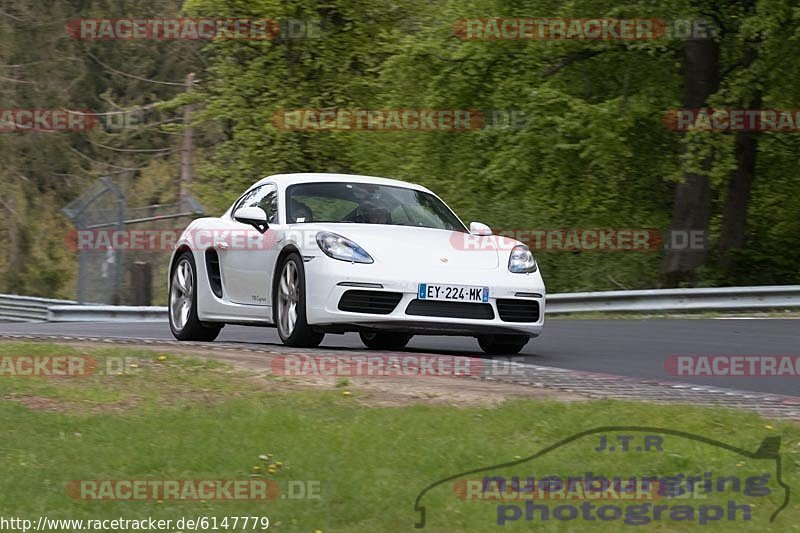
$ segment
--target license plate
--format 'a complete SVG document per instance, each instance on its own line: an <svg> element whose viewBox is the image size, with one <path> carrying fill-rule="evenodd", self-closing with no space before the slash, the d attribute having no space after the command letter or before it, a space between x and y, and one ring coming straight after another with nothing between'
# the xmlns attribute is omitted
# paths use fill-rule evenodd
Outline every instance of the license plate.
<svg viewBox="0 0 800 533"><path fill-rule="evenodd" d="M489 287L466 286L420 283L418 289L418 298L422 300L455 301L461 302L488 303L489 299Z"/></svg>

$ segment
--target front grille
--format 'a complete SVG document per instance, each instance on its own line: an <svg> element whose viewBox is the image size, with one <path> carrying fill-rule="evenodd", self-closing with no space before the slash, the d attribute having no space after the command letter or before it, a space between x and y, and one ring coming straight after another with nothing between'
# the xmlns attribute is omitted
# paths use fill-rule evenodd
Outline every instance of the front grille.
<svg viewBox="0 0 800 533"><path fill-rule="evenodd" d="M512 299L498 299L496 303L500 319L506 322L538 322L540 311L539 302L535 301Z"/></svg>
<svg viewBox="0 0 800 533"><path fill-rule="evenodd" d="M342 295L337 308L342 311L351 312L377 314L390 314L398 304L402 297L401 293L382 291L352 290L348 290Z"/></svg>
<svg viewBox="0 0 800 533"><path fill-rule="evenodd" d="M494 319L494 313L490 304L482 303L449 302L445 301L422 300L416 299L409 303L405 313L409 315L454 318L479 319Z"/></svg>

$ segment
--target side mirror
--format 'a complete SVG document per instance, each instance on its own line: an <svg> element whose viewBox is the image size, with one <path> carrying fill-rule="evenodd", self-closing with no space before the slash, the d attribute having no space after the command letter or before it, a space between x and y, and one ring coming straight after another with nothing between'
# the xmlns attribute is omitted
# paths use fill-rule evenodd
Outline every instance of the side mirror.
<svg viewBox="0 0 800 533"><path fill-rule="evenodd" d="M265 211L258 207L245 207L240 209L239 209L234 213L233 218L238 222L251 225L261 233L265 233L269 227L267 221L267 215Z"/></svg>
<svg viewBox="0 0 800 533"><path fill-rule="evenodd" d="M492 236L492 231L490 227L482 223L478 222L471 222L469 227L470 233L474 235L485 236Z"/></svg>

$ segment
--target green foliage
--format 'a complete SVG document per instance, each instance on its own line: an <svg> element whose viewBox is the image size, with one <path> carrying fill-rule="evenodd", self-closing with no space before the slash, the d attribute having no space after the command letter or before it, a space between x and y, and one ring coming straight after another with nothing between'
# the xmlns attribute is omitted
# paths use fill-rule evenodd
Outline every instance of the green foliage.
<svg viewBox="0 0 800 533"><path fill-rule="evenodd" d="M790 0L724 1L708 7L697 2L527 0L521 3L493 0L376 3L365 0L332 0L328 2L261 0L111 0L87 4L59 0L42 4L27 0L5 10L15 18L0 17L0 55L4 63L29 65L0 72L34 84L0 81L5 107L67 107L114 111L154 105L147 128L74 134L0 134L5 164L0 170L0 208L6 220L0 234L11 245L0 250L0 291L27 292L49 290L68 297L75 260L65 253L37 251L27 243L40 235L34 213L57 210L97 176L112 175L140 204L175 199L178 180L182 105L193 102L196 147L193 191L212 214L220 213L251 181L273 173L309 171L375 174L423 183L442 196L466 220L481 220L495 229L605 228L669 228L676 185L690 171L710 177L714 197L708 242L713 246L696 284L800 283L798 138L796 133L759 133L756 172L747 217L747 245L733 254L742 259L735 268L719 268L717 248L728 182L737 165L733 134L708 132L676 133L663 126L664 112L682 106L684 42L677 38L641 41L469 41L454 36L454 24L462 18L516 16L581 18L610 17L718 20L715 37L720 43L720 89L707 102L714 107L747 108L759 94L762 108L800 108L800 12ZM76 41L65 37L62 20L77 17L215 16L320 21L321 32L314 38L261 41ZM366 109L417 108L497 111L526 117L514 127L499 125L468 132L302 132L277 129L272 117L283 109ZM661 282L661 253L537 252L550 291L657 287ZM198 87L188 95L181 84L189 72L197 73Z"/></svg>

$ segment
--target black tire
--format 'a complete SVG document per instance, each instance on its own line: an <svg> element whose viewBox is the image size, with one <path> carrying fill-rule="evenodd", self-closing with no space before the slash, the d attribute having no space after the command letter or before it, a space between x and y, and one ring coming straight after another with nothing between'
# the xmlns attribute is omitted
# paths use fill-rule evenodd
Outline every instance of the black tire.
<svg viewBox="0 0 800 533"><path fill-rule="evenodd" d="M382 350L401 350L406 346L413 336L412 334L385 332L360 332L359 334L362 342L365 346L371 349Z"/></svg>
<svg viewBox="0 0 800 533"><path fill-rule="evenodd" d="M192 252L184 252L177 259L171 273L169 286L168 305L168 313L170 329L175 338L182 341L199 341L210 342L216 339L222 329L222 325L210 325L202 323L198 318L197 307L198 277L194 258ZM180 268L184 268L183 265L187 265L188 270L191 274L190 298L186 299L185 292L179 287L174 287ZM177 299L179 293L184 295L181 301L190 303L187 311L183 311L183 306L172 307L178 303ZM177 312L186 317L184 324L176 323L173 316ZM188 271L184 269L184 273Z"/></svg>
<svg viewBox="0 0 800 533"><path fill-rule="evenodd" d="M522 335L484 335L476 337L482 350L488 355L513 355L519 353L524 346L528 343L529 337Z"/></svg>
<svg viewBox="0 0 800 533"><path fill-rule="evenodd" d="M277 327L280 338L285 345L295 347L317 347L322 341L326 334L313 330L307 321L306 310L306 288L303 261L299 254L293 252L286 256L276 271L277 275L273 284L273 319ZM295 292L290 294L290 298L296 297L295 305L296 315L292 328L288 328L288 322L281 322L285 312L280 300L282 296L281 281L288 269L294 268L297 276Z"/></svg>

